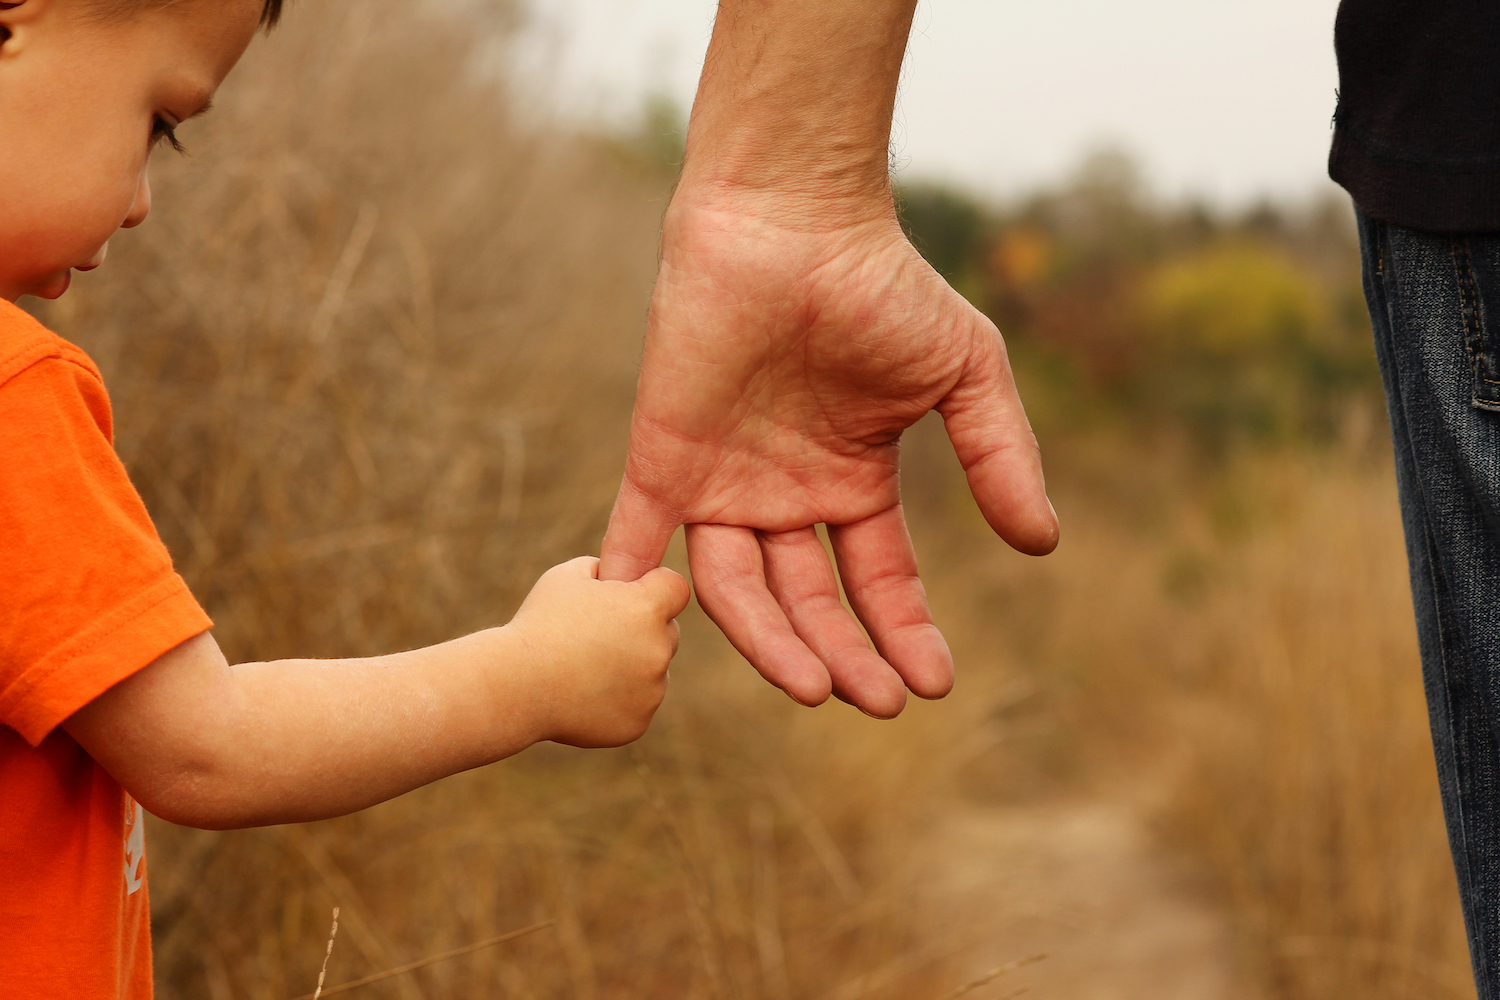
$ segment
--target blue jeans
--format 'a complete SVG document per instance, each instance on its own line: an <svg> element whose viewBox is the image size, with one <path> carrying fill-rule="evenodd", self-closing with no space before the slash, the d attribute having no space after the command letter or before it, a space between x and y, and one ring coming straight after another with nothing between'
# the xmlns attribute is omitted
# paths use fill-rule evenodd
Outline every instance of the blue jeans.
<svg viewBox="0 0 1500 1000"><path fill-rule="evenodd" d="M1376 221L1357 210L1365 288L1388 405L1419 642L1440 787L1480 1000L1500 1000L1500 435L1500 234L1435 235Z"/></svg>

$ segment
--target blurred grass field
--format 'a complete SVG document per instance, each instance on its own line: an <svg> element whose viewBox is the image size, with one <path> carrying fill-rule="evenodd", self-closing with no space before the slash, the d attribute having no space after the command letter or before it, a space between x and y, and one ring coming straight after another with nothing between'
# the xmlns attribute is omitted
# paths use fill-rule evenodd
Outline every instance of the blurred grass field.
<svg viewBox="0 0 1500 1000"><path fill-rule="evenodd" d="M1027 949L1046 923L1049 956L962 994L980 1000L1030 988L1035 996L1472 997L1431 762L1390 462L1346 206L1269 207L1229 220L1200 207L1154 204L1122 158L1101 154L1052 191L997 209L934 186L903 191L904 214L923 253L1006 330L1044 450L1065 540L1045 561L1012 554L984 527L938 426L925 420L906 436L904 492L933 606L959 664L955 694L879 724L840 704L806 711L760 681L695 608L686 614L668 702L637 746L607 753L545 746L339 821L220 834L153 825L149 836L158 993L164 998L289 998L313 990L333 905L343 913L327 981L336 984L552 917L555 928L358 990L367 998L943 998ZM98 359L113 394L119 449L231 659L381 653L503 622L543 568L598 546L620 471L641 333L677 140L659 113L640 137L580 134L515 114L493 66L518 15L505 3L305 3L236 70L204 124L184 131L191 155L158 160L151 221L116 240L109 263L39 315ZM1139 819L1152 872L1139 892L1171 895L1225 927L1214 993L1126 978L1100 955L1104 924L1045 915L1056 900L1091 891L1081 864L1038 878L1035 858L971 837L963 857L947 833L962 819L1098 804Z"/></svg>

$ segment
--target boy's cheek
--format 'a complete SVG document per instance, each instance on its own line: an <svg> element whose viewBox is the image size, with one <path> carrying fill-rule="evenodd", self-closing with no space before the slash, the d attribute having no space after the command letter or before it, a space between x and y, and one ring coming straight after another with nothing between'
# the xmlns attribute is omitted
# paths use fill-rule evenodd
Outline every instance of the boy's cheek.
<svg viewBox="0 0 1500 1000"><path fill-rule="evenodd" d="M32 295L44 298L57 298L68 289L68 271L75 261L69 259L75 241L60 239L57 231L48 231L38 212L21 212L8 216L3 214L4 205L0 203L0 286L9 298L22 295ZM66 219L67 213L55 210L52 217Z"/></svg>

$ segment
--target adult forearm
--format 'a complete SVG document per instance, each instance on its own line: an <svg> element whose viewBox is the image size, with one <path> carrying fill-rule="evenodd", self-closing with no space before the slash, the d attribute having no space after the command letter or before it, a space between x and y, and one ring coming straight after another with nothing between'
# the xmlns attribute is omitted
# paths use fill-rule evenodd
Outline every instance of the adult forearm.
<svg viewBox="0 0 1500 1000"><path fill-rule="evenodd" d="M721 0L689 127L682 190L695 194L719 188L747 189L792 198L804 196L851 208L889 200L889 135L898 81L916 0Z"/></svg>

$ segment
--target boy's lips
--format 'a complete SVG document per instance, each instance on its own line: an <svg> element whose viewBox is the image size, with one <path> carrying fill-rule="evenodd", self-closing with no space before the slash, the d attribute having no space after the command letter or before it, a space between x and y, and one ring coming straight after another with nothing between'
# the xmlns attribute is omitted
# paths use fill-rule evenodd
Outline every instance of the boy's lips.
<svg viewBox="0 0 1500 1000"><path fill-rule="evenodd" d="M107 254L108 244L106 241L99 249L85 264L75 265L74 269L81 271L90 271L101 265L104 261Z"/></svg>

